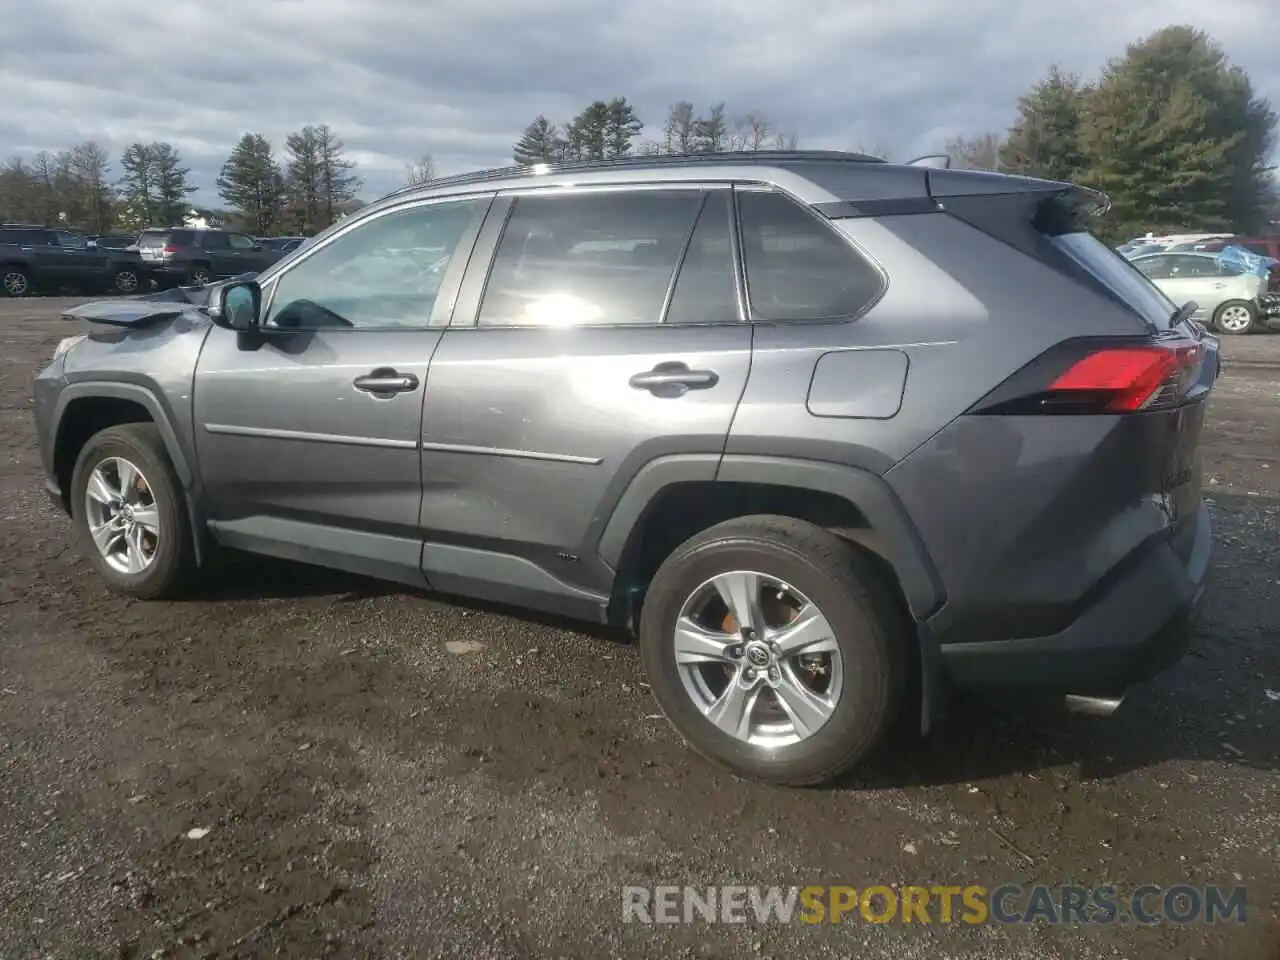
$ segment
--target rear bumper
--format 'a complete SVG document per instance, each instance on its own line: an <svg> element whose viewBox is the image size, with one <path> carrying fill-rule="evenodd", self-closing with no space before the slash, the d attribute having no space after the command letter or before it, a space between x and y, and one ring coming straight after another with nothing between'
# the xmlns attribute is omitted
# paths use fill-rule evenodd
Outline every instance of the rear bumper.
<svg viewBox="0 0 1280 960"><path fill-rule="evenodd" d="M1201 502L1193 530L1186 532L1191 544L1181 557L1173 542L1159 542L1064 629L1048 637L940 644L941 671L953 689L990 687L1021 688L1087 695L1116 695L1132 684L1151 678L1180 659L1189 647L1195 615L1205 588L1211 550L1211 522L1207 506Z"/></svg>

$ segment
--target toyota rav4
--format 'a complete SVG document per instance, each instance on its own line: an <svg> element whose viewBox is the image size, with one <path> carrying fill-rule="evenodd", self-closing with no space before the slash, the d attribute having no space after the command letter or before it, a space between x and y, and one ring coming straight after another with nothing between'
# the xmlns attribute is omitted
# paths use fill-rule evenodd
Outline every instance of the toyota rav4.
<svg viewBox="0 0 1280 960"><path fill-rule="evenodd" d="M50 491L107 584L135 598L166 598L187 585L220 545L633 629L655 699L676 728L699 752L745 776L800 785L828 780L859 761L905 708L927 729L954 690L1022 686L1109 713L1129 686L1170 665L1184 650L1210 558L1210 523L1200 490L1199 434L1219 366L1217 341L1087 228L1106 198L1069 184L827 153L788 152L634 159L626 162L490 171L406 188L351 216L256 277L71 309L93 332L65 340L35 383L35 412Z"/></svg>

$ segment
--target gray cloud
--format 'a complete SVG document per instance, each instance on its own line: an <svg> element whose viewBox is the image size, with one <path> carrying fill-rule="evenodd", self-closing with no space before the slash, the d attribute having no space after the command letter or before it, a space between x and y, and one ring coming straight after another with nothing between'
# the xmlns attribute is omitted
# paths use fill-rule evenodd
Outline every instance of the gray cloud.
<svg viewBox="0 0 1280 960"><path fill-rule="evenodd" d="M1108 0L972 0L964 5L925 0L871 5L844 0L607 2L603 0L466 0L235 0L157 4L148 0L2 0L26 15L8 18L0 40L0 155L62 149L84 139L98 139L115 154L133 140L169 140L181 151L201 189L198 202L216 203L213 180L232 143L245 131L262 132L280 147L287 132L309 123L327 123L343 137L372 197L398 184L405 164L429 150L444 173L509 163L511 144L535 114L565 120L591 99L625 94L657 137L667 105L676 99L727 103L730 113L758 108L813 147L880 148L901 156L938 150L949 136L1003 128L1011 119L1016 98L1053 63L1090 76L1132 41L1170 22L1189 23L1209 31L1251 76L1258 91L1280 105L1280 61L1274 55L1272 0L1175 0L1127 5Z"/></svg>

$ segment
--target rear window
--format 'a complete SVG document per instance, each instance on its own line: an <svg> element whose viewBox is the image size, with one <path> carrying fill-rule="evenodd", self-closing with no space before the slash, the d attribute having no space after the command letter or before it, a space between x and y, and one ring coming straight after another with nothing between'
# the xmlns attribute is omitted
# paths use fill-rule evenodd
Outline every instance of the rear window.
<svg viewBox="0 0 1280 960"><path fill-rule="evenodd" d="M163 247L168 236L168 231L145 231L138 237L138 246L146 248Z"/></svg>
<svg viewBox="0 0 1280 960"><path fill-rule="evenodd" d="M1088 232L1081 231L1059 234L1050 238L1051 242L1112 293L1116 297L1158 329L1167 329L1173 314L1180 305L1176 304L1131 263Z"/></svg>

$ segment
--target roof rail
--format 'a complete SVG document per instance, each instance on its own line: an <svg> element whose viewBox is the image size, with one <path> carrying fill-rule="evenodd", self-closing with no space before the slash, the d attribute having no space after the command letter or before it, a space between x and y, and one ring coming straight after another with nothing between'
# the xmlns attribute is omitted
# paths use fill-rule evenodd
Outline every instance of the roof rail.
<svg viewBox="0 0 1280 960"><path fill-rule="evenodd" d="M911 166L924 167L934 169L951 169L951 157L947 154L932 154L919 157L907 162L906 166Z"/></svg>
<svg viewBox="0 0 1280 960"><path fill-rule="evenodd" d="M597 170L644 169L695 163L744 163L763 164L804 161L835 161L873 163L885 163L883 159L865 154L831 150L759 150L647 155L633 156L615 159L521 164L442 177L398 188L380 199L388 199L416 191L441 186L459 186L513 178L539 176L555 173L589 172Z"/></svg>

